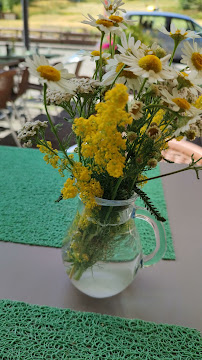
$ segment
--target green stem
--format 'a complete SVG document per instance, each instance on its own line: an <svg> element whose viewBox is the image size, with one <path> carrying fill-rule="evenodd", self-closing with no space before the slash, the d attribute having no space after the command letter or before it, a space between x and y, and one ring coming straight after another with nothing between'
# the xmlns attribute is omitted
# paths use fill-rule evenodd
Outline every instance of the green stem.
<svg viewBox="0 0 202 360"><path fill-rule="evenodd" d="M93 79L95 79L96 81L97 77L97 73L99 64L99 60L95 61L96 65L96 67L93 77Z"/></svg>
<svg viewBox="0 0 202 360"><path fill-rule="evenodd" d="M112 199L110 200L114 200L116 196L118 189L123 179L123 177L120 177L117 182L113 191L112 195Z"/></svg>
<svg viewBox="0 0 202 360"><path fill-rule="evenodd" d="M79 162L81 162L81 138L79 135L77 142L78 146L78 150Z"/></svg>
<svg viewBox="0 0 202 360"><path fill-rule="evenodd" d="M166 125L165 123L165 125L161 130L162 135L170 124L171 124L175 117L175 114L174 114L170 116L172 117L171 118L167 123ZM159 142L160 140L161 142L161 138L155 142L155 144ZM161 126L163 126L162 124Z"/></svg>
<svg viewBox="0 0 202 360"><path fill-rule="evenodd" d="M181 172L186 171L190 169L195 170L195 167L189 165L188 167L178 170L168 173L153 177L149 178L145 180L140 180L136 182L136 184L139 183L146 181L147 181L163 177L168 176L174 174L180 173ZM202 166L200 166L199 165L198 170L202 170Z"/></svg>
<svg viewBox="0 0 202 360"><path fill-rule="evenodd" d="M114 80L111 85L110 89L112 89L117 79L122 71L125 67L127 65L124 64L123 66L117 74Z"/></svg>
<svg viewBox="0 0 202 360"><path fill-rule="evenodd" d="M99 79L101 82L102 78L102 46L105 33L103 32L102 32L100 44L100 53L99 68Z"/></svg>
<svg viewBox="0 0 202 360"><path fill-rule="evenodd" d="M60 149L64 154L67 159L68 159L69 163L73 166L73 162L68 156L65 149L62 144L59 138L56 130L54 126L50 116L48 112L46 100L46 97L47 85L45 82L44 87L44 105L47 117L51 127L51 129L55 136L58 142Z"/></svg>
<svg viewBox="0 0 202 360"><path fill-rule="evenodd" d="M114 189L112 195L112 199L110 200L114 200L116 196L118 189L123 179L123 177L120 177L117 182ZM112 211L113 207L114 206L110 206L107 213L105 218L105 222L107 221Z"/></svg>
<svg viewBox="0 0 202 360"><path fill-rule="evenodd" d="M142 92L144 87L147 80L147 78L145 78L142 84L138 93L137 97L140 98L140 96Z"/></svg>
<svg viewBox="0 0 202 360"><path fill-rule="evenodd" d="M143 106L144 111L146 109L150 109L155 108L164 109L168 111L169 111L174 114L178 117L181 117L181 115L176 112L168 107L164 106L165 105L152 104L144 107Z"/></svg>
<svg viewBox="0 0 202 360"><path fill-rule="evenodd" d="M71 116L72 120L74 118L76 114L72 109L71 105L69 106L64 104L64 103L60 106Z"/></svg>
<svg viewBox="0 0 202 360"><path fill-rule="evenodd" d="M112 51L112 58L114 58L115 52L115 45L116 35L114 34L113 38Z"/></svg>
<svg viewBox="0 0 202 360"><path fill-rule="evenodd" d="M111 45L112 42L111 33L110 31L109 45L109 51L111 55L112 58L112 43Z"/></svg>
<svg viewBox="0 0 202 360"><path fill-rule="evenodd" d="M173 51L170 59L169 66L171 66L175 53L179 43L179 41L175 41L175 43Z"/></svg>

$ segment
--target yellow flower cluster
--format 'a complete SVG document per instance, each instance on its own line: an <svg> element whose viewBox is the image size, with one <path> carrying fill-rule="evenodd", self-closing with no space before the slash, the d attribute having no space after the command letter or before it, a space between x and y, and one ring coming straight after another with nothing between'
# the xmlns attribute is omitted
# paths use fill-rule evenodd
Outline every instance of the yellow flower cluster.
<svg viewBox="0 0 202 360"><path fill-rule="evenodd" d="M147 176L143 174L139 174L137 180L139 181L143 181L139 184L137 185L142 188L147 182L148 177Z"/></svg>
<svg viewBox="0 0 202 360"><path fill-rule="evenodd" d="M58 150L57 149L53 149L52 144L50 141L47 141L47 147L44 141L44 145L37 145L38 149L39 147L40 152L45 154L44 159L45 160L47 164L51 164L53 168L58 169L58 171L63 178L64 176L64 171L67 167L68 163L68 160L66 159L62 159L56 154L58 154ZM74 157L72 156L74 155L69 155L70 158Z"/></svg>
<svg viewBox="0 0 202 360"><path fill-rule="evenodd" d="M133 120L130 114L124 110L128 100L128 95L126 86L122 84L117 84L113 89L108 91L105 95L105 102L100 102L96 107L97 115L91 115L88 119L78 118L74 120L73 129L76 135L81 137L82 141L82 146L81 151L84 158L90 158L92 159L97 172L102 172L107 171L110 176L117 178L123 175L123 170L125 166L125 160L126 140L122 138L122 132L128 124L131 124Z"/></svg>
<svg viewBox="0 0 202 360"><path fill-rule="evenodd" d="M79 162L75 163L74 163L72 170L72 173L74 177L73 179L67 179L62 190L61 191L64 199L73 198L79 193L82 200L86 206L86 208L92 208L96 206L95 197L102 197L103 193L103 191L99 182L91 177L91 172L88 168L84 166Z"/></svg>
<svg viewBox="0 0 202 360"><path fill-rule="evenodd" d="M160 109L153 118L153 122L154 122L158 125L160 124L162 120L165 113L165 110L161 109Z"/></svg>
<svg viewBox="0 0 202 360"><path fill-rule="evenodd" d="M195 107L202 110L202 94L196 101L194 105Z"/></svg>
<svg viewBox="0 0 202 360"><path fill-rule="evenodd" d="M72 179L68 178L64 184L64 186L62 190L61 191L62 194L64 199L74 198L77 195L78 191L76 186L75 185L75 179Z"/></svg>
<svg viewBox="0 0 202 360"><path fill-rule="evenodd" d="M45 160L47 164L51 164L54 168L57 168L58 166L59 156L55 154L58 154L58 150L54 149L56 150L53 149L52 144L50 141L47 141L47 143L48 147L45 146L45 142L44 145L37 145L38 149L39 147L40 152L46 154L44 157L44 161Z"/></svg>

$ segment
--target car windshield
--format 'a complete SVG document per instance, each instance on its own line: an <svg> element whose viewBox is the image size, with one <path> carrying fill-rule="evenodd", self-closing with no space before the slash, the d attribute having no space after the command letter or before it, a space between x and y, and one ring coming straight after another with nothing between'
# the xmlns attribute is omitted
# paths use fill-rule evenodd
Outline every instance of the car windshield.
<svg viewBox="0 0 202 360"><path fill-rule="evenodd" d="M196 32L200 34L202 37L202 27L195 23L194 22L194 27Z"/></svg>
<svg viewBox="0 0 202 360"><path fill-rule="evenodd" d="M188 20L184 19L176 18L172 18L171 21L171 25L173 24L178 29L192 30L193 31L195 30L192 22Z"/></svg>

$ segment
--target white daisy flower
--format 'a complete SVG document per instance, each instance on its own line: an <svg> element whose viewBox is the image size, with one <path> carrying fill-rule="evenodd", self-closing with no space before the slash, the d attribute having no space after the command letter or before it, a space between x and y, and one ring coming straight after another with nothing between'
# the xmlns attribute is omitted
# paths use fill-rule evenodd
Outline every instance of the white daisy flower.
<svg viewBox="0 0 202 360"><path fill-rule="evenodd" d="M161 92L161 100L169 105L172 109L173 110L177 112L181 112L187 116L191 116L191 117L199 115L202 111L198 109L189 103L186 98L183 97L183 94L179 93L177 89L175 87L172 91L172 94L169 93L166 89L162 89Z"/></svg>
<svg viewBox="0 0 202 360"><path fill-rule="evenodd" d="M28 57L24 63L25 66L28 67L30 74L37 77L38 78L40 83L42 84L46 83L48 87L49 88L53 90L58 90L62 91L67 90L73 93L74 89L70 87L67 80L75 76L74 74L70 74L63 66L63 64L59 63L58 64L54 66L50 65L48 60L42 55L33 55L33 61L32 59Z"/></svg>
<svg viewBox="0 0 202 360"><path fill-rule="evenodd" d="M143 114L142 112L143 102L136 100L131 101L128 105L128 110L131 115L133 118L133 119L137 120L141 118Z"/></svg>
<svg viewBox="0 0 202 360"><path fill-rule="evenodd" d="M100 59L100 51L98 50L93 50L90 54L91 59L89 60L94 61L99 61ZM108 59L109 60L111 55L108 53L102 53L102 61L103 65L105 65L108 63Z"/></svg>
<svg viewBox="0 0 202 360"><path fill-rule="evenodd" d="M158 81L163 81L166 79L173 79L174 77L174 72L171 67L170 67L166 64L170 57L170 55L166 55L166 56L160 59L155 55L148 55L142 56L142 51L138 51L135 57L133 54L125 55L120 55L121 61L127 65L129 66L127 71L132 71L135 75L140 76L147 79L149 83L155 83Z"/></svg>
<svg viewBox="0 0 202 360"><path fill-rule="evenodd" d="M198 96L199 93L202 93L202 88L198 85L201 85L201 81L199 77L198 79L197 72L198 71L193 70L192 72L188 73L183 71L179 72L176 72L176 79L173 80L173 87L175 87L179 90L184 89L189 89L189 93L192 93L194 97L195 96Z"/></svg>
<svg viewBox="0 0 202 360"><path fill-rule="evenodd" d="M165 34L169 36L174 40L179 42L187 38L192 38L192 39L196 38L200 38L200 35L196 34L194 31L182 29L177 29L175 25L172 23L170 28L170 32L166 30L166 29L163 25L160 30L160 31Z"/></svg>
<svg viewBox="0 0 202 360"><path fill-rule="evenodd" d="M86 18L87 20L82 21L82 23L87 24L91 26L95 27L102 32L106 33L104 34L108 34L112 33L115 34L119 36L121 35L121 30L120 26L118 26L116 22L109 19L102 15L98 15L98 19L97 20L92 16L89 13L87 18L86 16Z"/></svg>
<svg viewBox="0 0 202 360"><path fill-rule="evenodd" d="M138 49L140 49L141 43L141 41L139 40L135 42L134 36L133 38L130 33L128 38L127 40L126 34L124 31L121 36L121 45L119 44L117 45L118 49L118 50L121 54L128 55L132 53L132 54L136 56Z"/></svg>
<svg viewBox="0 0 202 360"><path fill-rule="evenodd" d="M200 118L200 116L198 115L196 115L190 118L186 117L185 117L179 120L178 118L177 123L178 128L176 130L173 134L173 136L178 137L180 134L181 133L183 134L190 129L190 125L193 124L195 124Z"/></svg>
<svg viewBox="0 0 202 360"><path fill-rule="evenodd" d="M110 85L113 83L119 72L124 65L125 64L120 61L120 55L116 55L115 54L114 59L110 59L107 66L106 67L106 72L103 77L102 84L103 85L105 86ZM116 81L116 83L122 83L126 85L129 89L135 90L139 90L141 85L141 81L139 77L129 70L127 65L122 71Z"/></svg>
<svg viewBox="0 0 202 360"><path fill-rule="evenodd" d="M126 29L128 27L125 25L133 25L135 21L134 20L130 20L124 19L122 16L121 17L119 12L117 12L114 14L109 16L109 20L113 21L114 23L115 24L122 28L122 29Z"/></svg>
<svg viewBox="0 0 202 360"><path fill-rule="evenodd" d="M198 77L199 75L201 79L202 77L202 48L198 48L197 43L193 42L193 48L188 41L184 43L184 48L182 49L183 55L182 53L182 58L180 62L187 65L192 70L196 70L198 73Z"/></svg>
<svg viewBox="0 0 202 360"><path fill-rule="evenodd" d="M158 58L162 58L166 56L167 55L166 51L155 42L150 46L150 47L142 43L139 50L142 50L144 54L143 56L146 55L154 55L158 57Z"/></svg>
<svg viewBox="0 0 202 360"><path fill-rule="evenodd" d="M115 0L113 1L109 0L103 1L101 0L102 3L105 9L107 15L109 16L113 14L118 11L118 10L124 12L125 14L126 10L121 8L120 7L125 4L121 1L123 0Z"/></svg>

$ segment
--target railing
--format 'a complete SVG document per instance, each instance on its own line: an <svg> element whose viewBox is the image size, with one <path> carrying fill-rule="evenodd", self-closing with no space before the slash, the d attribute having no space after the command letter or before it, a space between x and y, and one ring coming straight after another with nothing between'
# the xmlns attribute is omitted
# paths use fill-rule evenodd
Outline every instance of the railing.
<svg viewBox="0 0 202 360"><path fill-rule="evenodd" d="M33 30L29 29L29 35L30 41L42 43L57 43L64 44L87 45L95 45L99 39L99 35L96 34L86 33L60 32L60 31L45 30L37 29ZM0 40L5 41L22 41L23 37L23 30L18 28L7 28L3 27L5 28L0 28Z"/></svg>

